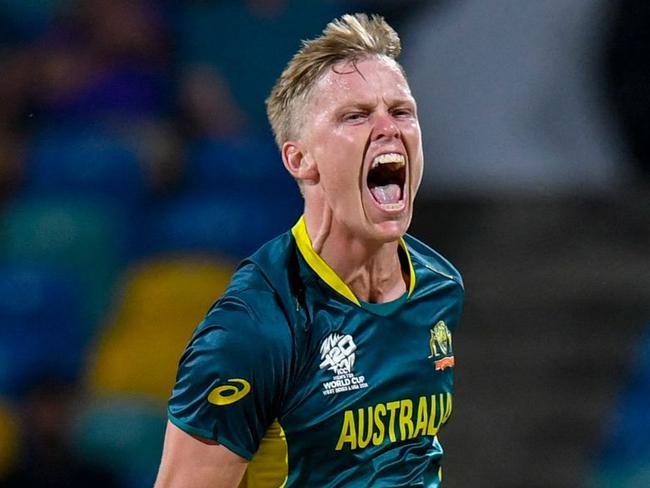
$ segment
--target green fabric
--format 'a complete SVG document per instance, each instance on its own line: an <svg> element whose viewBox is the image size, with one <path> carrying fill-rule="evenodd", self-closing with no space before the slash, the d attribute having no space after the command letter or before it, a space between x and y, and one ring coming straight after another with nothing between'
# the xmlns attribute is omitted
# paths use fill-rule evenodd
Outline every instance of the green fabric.
<svg viewBox="0 0 650 488"><path fill-rule="evenodd" d="M382 487L411 486L438 487L442 449L436 435L451 413L454 363L451 337L458 324L463 298L462 282L456 270L439 255L410 236L405 237L416 275L415 288L409 297L375 307L358 306L330 287L303 259L290 232L268 243L240 265L223 297L219 299L195 333L181 359L176 383L169 404L169 414L181 424L206 433L246 458L255 453L269 425L277 418L287 436L289 472L287 487Z"/></svg>
<svg viewBox="0 0 650 488"><path fill-rule="evenodd" d="M398 309L406 300L408 295L405 292L402 296L395 300L389 302L381 303L375 303L361 302L364 309L365 309L377 315L386 316L390 315Z"/></svg>

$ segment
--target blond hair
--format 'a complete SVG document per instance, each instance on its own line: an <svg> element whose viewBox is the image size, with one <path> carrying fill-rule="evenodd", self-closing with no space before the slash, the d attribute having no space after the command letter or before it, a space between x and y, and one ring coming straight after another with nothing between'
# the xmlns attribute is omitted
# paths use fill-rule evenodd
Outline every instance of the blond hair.
<svg viewBox="0 0 650 488"><path fill-rule="evenodd" d="M347 14L328 23L320 37L302 42L302 47L293 57L277 81L266 101L267 113L276 141L280 149L285 142L298 136L299 112L304 105L313 86L326 70L339 62L346 61L355 62L373 55L381 55L396 60L401 50L401 43L398 35L381 16L375 15L369 17L365 14Z"/></svg>

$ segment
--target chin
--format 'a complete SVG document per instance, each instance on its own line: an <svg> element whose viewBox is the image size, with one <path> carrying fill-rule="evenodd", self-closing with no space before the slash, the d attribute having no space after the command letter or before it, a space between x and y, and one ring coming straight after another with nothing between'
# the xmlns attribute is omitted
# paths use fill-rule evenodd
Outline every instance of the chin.
<svg viewBox="0 0 650 488"><path fill-rule="evenodd" d="M375 240L385 243L397 241L405 234L408 228L410 219L406 220L400 220L391 220L379 223L375 223L371 224L372 230Z"/></svg>

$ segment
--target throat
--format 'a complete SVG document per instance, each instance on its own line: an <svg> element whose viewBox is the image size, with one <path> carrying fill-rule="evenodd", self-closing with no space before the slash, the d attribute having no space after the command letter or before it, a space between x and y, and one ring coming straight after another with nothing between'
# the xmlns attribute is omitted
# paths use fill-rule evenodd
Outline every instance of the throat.
<svg viewBox="0 0 650 488"><path fill-rule="evenodd" d="M353 293L362 301L369 303L384 303L394 301L403 295L407 290L407 284L399 259L395 263L390 265L391 269L389 270L385 268L375 269L365 267L348 277L346 281Z"/></svg>
<svg viewBox="0 0 650 488"><path fill-rule="evenodd" d="M409 267L404 265L402 257L403 252L398 241L382 243L370 242L361 239L345 226L330 216L328 220L327 232L322 232L322 219L312 219L313 225L310 234L317 240L317 236L323 236L319 249L313 248L320 257L358 300L373 303L381 303L394 300L400 297L408 288ZM308 227L311 223L306 214L305 218Z"/></svg>
<svg viewBox="0 0 650 488"><path fill-rule="evenodd" d="M371 288L364 302L371 304L380 304L392 302L398 299L406 294L407 288L403 279L394 282L393 286L388 287L384 290L381 289Z"/></svg>

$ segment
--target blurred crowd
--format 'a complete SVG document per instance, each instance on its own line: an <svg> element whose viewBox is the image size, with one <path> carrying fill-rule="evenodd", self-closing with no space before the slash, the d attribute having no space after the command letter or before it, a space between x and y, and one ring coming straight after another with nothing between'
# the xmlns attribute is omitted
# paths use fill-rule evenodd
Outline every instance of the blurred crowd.
<svg viewBox="0 0 650 488"><path fill-rule="evenodd" d="M271 237L287 229L300 214L301 200L293 182L285 175L264 116L264 96L301 39L317 34L327 21L348 9L340 2L294 1L177 2L140 0L57 0L40 2L0 1L0 226L0 487L151 486L159 459L165 420L165 403L173 383L178 357L196 324L224 288L234 264Z"/></svg>
<svg viewBox="0 0 650 488"><path fill-rule="evenodd" d="M165 426L165 402L172 386L177 360L191 332L224 287L236 262L294 223L301 211L300 194L284 171L266 121L263 99L301 39L315 36L330 19L350 10L378 11L398 25L413 26L405 38L422 39L436 27L421 24L425 14L451 10L450 2L309 0L44 0L40 1L2 0L0 4L0 367L0 487L144 487L153 484ZM613 13L602 64L604 97L641 180L649 177L650 103L648 22L650 9L642 0L621 0ZM405 60L425 114L435 112L435 97L425 97L429 69L437 69L430 45L424 62ZM451 121L431 119L436 137L450 141L455 137ZM428 152L448 156L454 161L453 144L436 143ZM446 178L436 175L425 189L430 191ZM462 25L452 16L448 25Z"/></svg>

